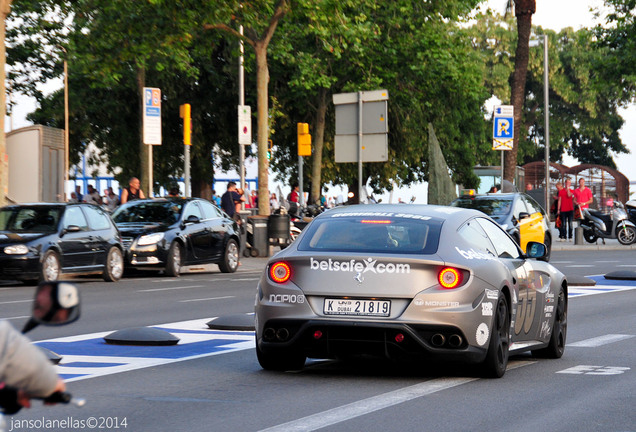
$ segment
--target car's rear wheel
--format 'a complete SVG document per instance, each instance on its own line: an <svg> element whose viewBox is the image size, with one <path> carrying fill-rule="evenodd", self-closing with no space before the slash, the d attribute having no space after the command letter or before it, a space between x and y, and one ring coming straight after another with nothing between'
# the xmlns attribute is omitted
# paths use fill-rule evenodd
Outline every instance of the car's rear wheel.
<svg viewBox="0 0 636 432"><path fill-rule="evenodd" d="M559 295L556 310L555 320L548 346L546 348L532 351L533 356L556 359L561 358L564 352L566 342L567 330L567 303L565 294L562 289Z"/></svg>
<svg viewBox="0 0 636 432"><path fill-rule="evenodd" d="M509 343L510 319L508 303L505 295L501 294L498 300L493 323L488 351L484 362L482 368L484 375L488 377L498 378L503 376L506 370L509 354Z"/></svg>
<svg viewBox="0 0 636 432"><path fill-rule="evenodd" d="M45 253L42 261L40 275L40 281L50 282L58 280L60 276L61 272L61 262L59 256L55 251L50 250Z"/></svg>
<svg viewBox="0 0 636 432"><path fill-rule="evenodd" d="M122 277L124 270L124 260L122 251L117 247L113 246L108 252L106 259L104 271L102 275L103 279L108 282L113 282L118 281Z"/></svg>
<svg viewBox="0 0 636 432"><path fill-rule="evenodd" d="M224 273L232 273L236 271L238 267L239 263L239 249L237 244L234 239L229 239L224 252L222 261L218 263L220 270Z"/></svg>
<svg viewBox="0 0 636 432"><path fill-rule="evenodd" d="M307 357L299 352L286 349L276 350L276 353L266 353L260 350L257 342L256 344L256 352L258 361L262 368L266 370L277 371L299 370L303 368Z"/></svg>
<svg viewBox="0 0 636 432"><path fill-rule="evenodd" d="M182 249L180 245L176 240L171 245L169 249L166 263L165 274L171 277L179 277L181 271L182 255Z"/></svg>

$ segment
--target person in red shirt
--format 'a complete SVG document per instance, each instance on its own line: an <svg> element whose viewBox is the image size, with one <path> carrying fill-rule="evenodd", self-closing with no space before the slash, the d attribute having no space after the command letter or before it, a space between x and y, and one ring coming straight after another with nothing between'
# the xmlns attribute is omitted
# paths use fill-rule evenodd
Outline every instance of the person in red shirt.
<svg viewBox="0 0 636 432"><path fill-rule="evenodd" d="M589 206L593 201L593 196L591 190L585 186L585 179L580 177L579 182L579 188L575 189L573 192L575 199L575 203L579 205L582 209L589 208Z"/></svg>
<svg viewBox="0 0 636 432"><path fill-rule="evenodd" d="M572 242L573 234L573 226L574 200L574 194L571 188L571 181L569 178L565 180L565 185L563 189L559 191L558 198L559 196L558 202L557 211L560 216L561 220L560 236L559 241L565 241L567 239Z"/></svg>
<svg viewBox="0 0 636 432"><path fill-rule="evenodd" d="M294 183L292 186L292 190L288 198L289 201L292 202L299 203L299 187L297 183Z"/></svg>

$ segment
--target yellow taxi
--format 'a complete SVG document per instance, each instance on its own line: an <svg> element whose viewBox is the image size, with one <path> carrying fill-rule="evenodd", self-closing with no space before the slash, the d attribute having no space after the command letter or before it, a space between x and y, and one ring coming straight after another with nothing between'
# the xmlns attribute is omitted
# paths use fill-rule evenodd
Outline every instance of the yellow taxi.
<svg viewBox="0 0 636 432"><path fill-rule="evenodd" d="M492 193L480 195L475 194L474 190L464 190L459 198L452 202L451 206L474 209L481 211L489 216L504 228L526 253L526 244L531 241L545 243L548 253L544 259L548 261L550 256L552 237L544 209L531 197L524 193Z"/></svg>

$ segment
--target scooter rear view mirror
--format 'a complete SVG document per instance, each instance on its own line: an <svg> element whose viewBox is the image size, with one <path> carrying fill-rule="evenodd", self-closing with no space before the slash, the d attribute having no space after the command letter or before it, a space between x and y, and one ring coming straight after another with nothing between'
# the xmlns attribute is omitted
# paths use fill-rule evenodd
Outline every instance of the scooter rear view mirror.
<svg viewBox="0 0 636 432"><path fill-rule="evenodd" d="M79 292L76 286L67 282L43 282L38 287L35 294L32 311L32 316L26 324L22 332L25 333L39 325L56 326L68 324L77 320L80 315L80 303Z"/></svg>

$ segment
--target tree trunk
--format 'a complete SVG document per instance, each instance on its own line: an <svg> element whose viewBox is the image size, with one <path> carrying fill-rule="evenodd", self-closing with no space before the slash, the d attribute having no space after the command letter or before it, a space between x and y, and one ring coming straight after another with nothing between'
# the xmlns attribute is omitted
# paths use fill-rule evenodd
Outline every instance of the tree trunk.
<svg viewBox="0 0 636 432"><path fill-rule="evenodd" d="M260 41L254 45L256 55L257 75L257 146L258 168L258 191L259 209L258 214L267 216L270 215L268 179L269 162L267 158L268 144L268 82L269 80L267 58L267 44Z"/></svg>
<svg viewBox="0 0 636 432"><path fill-rule="evenodd" d="M312 204L320 200L322 189L321 175L322 161L322 157L324 142L325 121L327 108L327 89L321 88L319 95L319 99L316 117L316 122L314 132L314 146L312 158L312 167L311 184L312 184L309 203Z"/></svg>
<svg viewBox="0 0 636 432"><path fill-rule="evenodd" d="M141 187L147 198L153 195L150 183L149 168L149 156L150 152L149 145L144 144L143 135L144 102L145 72L145 68L140 67L137 72L137 83L139 99L139 142L140 172L136 175L140 179Z"/></svg>
<svg viewBox="0 0 636 432"><path fill-rule="evenodd" d="M10 12L12 0L0 0L0 91L0 119L3 119L0 123L0 206L7 205L8 189L8 156L6 152L6 138L5 129L6 103L5 85L6 75L5 67L6 61L6 52L5 43L6 25L5 21Z"/></svg>
<svg viewBox="0 0 636 432"><path fill-rule="evenodd" d="M517 163L518 145L521 128L523 109L525 94L526 79L529 56L529 39L531 31L532 21L532 16L536 10L536 0L517 0L515 3L515 14L517 18L517 28L518 38L515 56L515 67L511 89L511 102L514 108L514 134L513 149L505 152L504 179L514 183L514 179Z"/></svg>

